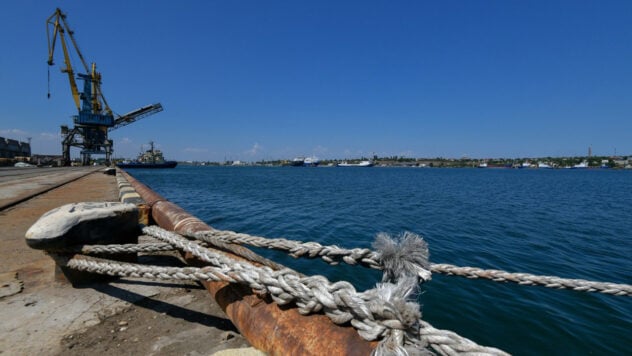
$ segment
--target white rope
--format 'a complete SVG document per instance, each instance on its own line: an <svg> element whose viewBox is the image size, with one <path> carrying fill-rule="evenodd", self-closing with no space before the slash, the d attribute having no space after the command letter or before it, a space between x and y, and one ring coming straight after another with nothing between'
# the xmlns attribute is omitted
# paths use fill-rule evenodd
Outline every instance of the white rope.
<svg viewBox="0 0 632 356"><path fill-rule="evenodd" d="M185 233L186 236L198 239L213 244L220 242L228 242L232 243L285 251L290 255L296 258L302 257L313 258L320 258L332 265L336 265L341 261L351 265L360 264L377 269L381 269L378 262L379 256L373 250L360 248L350 249L345 249L334 245L324 246L316 242L305 242L290 240L282 238L268 238L230 231L222 230L211 230L189 233Z"/></svg>
<svg viewBox="0 0 632 356"><path fill-rule="evenodd" d="M568 289L585 292L595 292L619 296L632 296L632 285L603 282L590 281L581 279L568 279L552 276L541 276L525 273L511 273L500 270L487 270L474 267L460 267L448 264L431 264L431 272L462 276L472 279L483 278L498 282L510 282L517 283L521 285L538 285L550 288L561 289Z"/></svg>
<svg viewBox="0 0 632 356"><path fill-rule="evenodd" d="M269 292L284 294L283 289L293 289L291 285L298 280L294 275L283 276L283 271L277 271L279 276L288 277L283 279L284 283L277 283L273 281L274 276L268 276L264 273L246 273L238 268L232 269L227 266L198 268L194 267L169 267L142 265L121 262L107 261L94 258L87 259L58 256L51 254L56 260L58 264L77 270L114 276L153 279L182 280L222 281L258 286L257 277L261 277L261 284L272 282ZM451 355L465 352L480 355L508 355L502 351L494 348L481 346L468 339L449 331L436 329L426 322L419 320L420 327L418 333L421 340L413 345L421 347L429 346L442 355ZM327 282L323 276L307 277L304 284L309 287L315 287L314 300L317 304L325 301L321 308L335 307L335 301L351 304L360 304L360 313L368 316L373 312L377 315L395 314L395 310L382 305L383 301L368 303L362 300L363 294L358 292L354 295L345 292L354 289L347 282L339 282L330 284L331 288L323 288L323 282ZM385 336L387 327L403 330L407 327L397 319L369 320L364 322L351 319L351 324L358 329L359 334L364 338L374 339ZM326 313L336 324L343 324L347 318L337 318L337 314ZM273 298L278 304L285 303L284 299ZM334 290L334 295L328 294L328 290ZM406 354L411 353L411 349L406 349ZM380 355L379 350L375 355ZM265 270L270 268L261 267Z"/></svg>
<svg viewBox="0 0 632 356"><path fill-rule="evenodd" d="M49 250L50 252L63 253L79 253L88 255L93 254L121 254L144 253L168 251L172 251L176 249L171 244L165 243L144 243L140 244L120 244L98 245L83 245L73 246L61 249L55 249Z"/></svg>
<svg viewBox="0 0 632 356"><path fill-rule="evenodd" d="M281 275L282 271L274 272L270 276L262 272L272 271L266 267L260 267L261 283L269 287L267 291L277 303L283 305L294 299L299 311L304 314L322 311L335 323L340 324L350 321L362 337L368 340L383 339L379 345L383 346L391 338L397 338L403 330L410 334L408 338L399 337L397 344L401 345L406 341L407 345L414 345L415 349L408 348L408 353L423 348L430 343L435 349L447 351L453 354L460 350L495 355L507 355L502 351L492 348L480 346L470 340L448 331L444 332L433 328L427 323L420 320L419 304L406 302L406 298L418 282L417 278L410 279L402 278L400 286L389 283L378 284L377 288L363 293L357 293L351 284L344 282L331 283L323 276L302 277L291 271ZM145 227L144 233L172 244L212 264L218 256L214 253L208 254L209 250L192 243L178 235L156 227ZM402 238L403 243L413 244L412 240L420 238L413 234L404 234ZM416 329L423 324L428 337L409 332ZM419 268L408 269L409 273L419 276ZM389 354L378 347L375 355ZM377 236L382 245L388 244L383 236ZM226 263L235 263L232 259L226 257ZM274 278L274 273L279 273L283 278ZM258 286L250 285L255 291Z"/></svg>
<svg viewBox="0 0 632 356"><path fill-rule="evenodd" d="M282 238L270 239L231 231L215 230L192 232L186 232L182 235L203 241L215 246L222 247L225 243L244 244L251 246L286 251L290 255L296 258L302 257L311 258L320 258L332 265L338 265L341 261L350 265L360 265L375 269L383 270L382 257L380 253L364 248L345 249L334 245L324 246L316 242L304 242L289 240ZM417 266L420 268L415 268L417 276L424 281L430 280L431 275L428 266ZM406 232L402 237L406 240Z"/></svg>
<svg viewBox="0 0 632 356"><path fill-rule="evenodd" d="M508 355L508 353L495 348L482 346L449 330L437 329L425 321L421 320L420 323L419 334L420 338L430 346L433 350L442 355L453 355L457 354L462 355Z"/></svg>
<svg viewBox="0 0 632 356"><path fill-rule="evenodd" d="M222 230L212 230L185 234L187 236L201 240L214 245L225 243L245 244L251 246L286 251L293 257L320 258L332 265L342 262L352 265L358 264L370 268L381 270L385 268L380 261L380 254L369 249L356 248L352 249L345 249L334 245L324 246L314 242L304 242L278 238L269 239L262 237ZM500 270L484 269L473 267L460 267L448 264L429 264L430 272L450 275L461 276L472 279L486 279L498 282L511 282L526 285L540 286L557 289L567 289L585 292L594 292L618 296L632 296L632 285L606 282L599 282L580 279L569 279L552 276L541 276L525 273L512 273Z"/></svg>
<svg viewBox="0 0 632 356"><path fill-rule="evenodd" d="M377 237L382 246L382 257L391 261L379 261L387 266L383 283L379 283L376 288L359 294L350 283L344 281L332 283L322 276L303 276L287 268L276 271L267 266L258 267L248 262L240 262L186 239L179 235L154 226L143 228L145 234L166 242L161 244L94 246L77 246L72 250L86 254L125 253L148 251L161 251L176 248L187 252L212 265L204 268L150 266L82 257L69 259L67 255L58 255L54 252L50 252L58 264L83 271L118 276L157 279L220 281L247 285L260 295L267 294L279 305L294 303L302 314L322 312L337 324L351 323L357 330L360 336L367 340L382 340L374 351L374 355L401 354L421 354L430 345L433 349L451 354L463 350L472 350L483 353L502 354L499 350L482 347L453 333L440 333L421 321L421 312L418 304L409 300L421 277L431 273L427 270L427 247L421 238L413 234L407 234L402 237L402 244L419 251L413 251L412 256L402 256L401 249L387 236ZM433 331L427 335L418 334L421 330ZM402 275L399 281L394 281L398 274ZM335 256L337 249L329 249ZM221 245L227 242L217 241Z"/></svg>
<svg viewBox="0 0 632 356"><path fill-rule="evenodd" d="M336 324L343 324L357 318L354 324L360 326L364 332L360 334L372 341L383 335L388 326L403 329L407 327L401 317L392 305L379 305L374 301L368 300L363 293L357 293L351 284L344 282L331 283L323 276L314 276L301 278L289 271L273 271L266 267L259 268L252 266L246 267L240 263L234 263L230 266L225 264L201 268L193 267L167 267L108 261L95 258L71 258L55 256L59 264L78 270L115 276L157 279L184 280L222 281L247 285L259 294L269 294L280 306L295 302L299 308L299 312L305 315L323 310Z"/></svg>
<svg viewBox="0 0 632 356"><path fill-rule="evenodd" d="M358 293L350 283L344 281L332 283L322 276L311 276L303 277L288 269L275 271L266 266L258 267L246 262L240 262L192 243L179 235L153 226L143 228L143 233L169 243L191 254L200 259L213 265L230 271L232 277L241 282L247 282L250 287L261 294L270 294L274 301L281 305L295 302L300 313L307 314L322 311L336 323L341 324L353 320L363 328L362 334L365 339L374 340L383 335L388 328L384 324L403 329L409 326L395 306L387 300L379 301L381 305L376 305L375 297L362 293Z"/></svg>

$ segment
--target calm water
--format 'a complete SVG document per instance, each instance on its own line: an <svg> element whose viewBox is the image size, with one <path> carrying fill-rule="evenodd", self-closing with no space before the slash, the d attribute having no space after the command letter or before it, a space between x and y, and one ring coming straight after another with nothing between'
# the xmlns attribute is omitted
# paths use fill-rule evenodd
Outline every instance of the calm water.
<svg viewBox="0 0 632 356"><path fill-rule="evenodd" d="M130 170L134 176L157 192L218 229L226 229L268 237L280 237L350 247L369 247L378 231L399 234L408 230L422 235L429 243L432 262L604 281L632 284L632 171L590 170L417 169L401 168L185 167L168 170ZM497 283L435 274L432 281L426 283L421 298L423 317L435 327L452 330L481 344L500 348L514 354L630 354L632 350L632 298ZM357 267L341 266L330 267L320 260L295 260L275 252L256 250L262 254L307 274L323 274L331 280L348 279L360 290L371 288L381 277L380 272Z"/></svg>

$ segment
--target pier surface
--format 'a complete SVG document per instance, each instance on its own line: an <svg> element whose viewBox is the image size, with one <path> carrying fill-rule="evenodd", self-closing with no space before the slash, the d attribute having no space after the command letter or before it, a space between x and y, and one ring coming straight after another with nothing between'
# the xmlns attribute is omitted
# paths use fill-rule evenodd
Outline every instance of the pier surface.
<svg viewBox="0 0 632 356"><path fill-rule="evenodd" d="M202 287L195 283L168 283L121 279L106 283L95 283L77 288L54 279L55 262L41 251L30 249L24 241L25 232L44 213L65 204L86 201L118 201L118 189L115 177L103 173L104 167L76 167L72 168L0 168L0 262L0 355L53 354L78 355L92 353L103 353L157 355L185 354L194 355L209 355L249 346ZM251 349L240 349L239 354L257 354Z"/></svg>

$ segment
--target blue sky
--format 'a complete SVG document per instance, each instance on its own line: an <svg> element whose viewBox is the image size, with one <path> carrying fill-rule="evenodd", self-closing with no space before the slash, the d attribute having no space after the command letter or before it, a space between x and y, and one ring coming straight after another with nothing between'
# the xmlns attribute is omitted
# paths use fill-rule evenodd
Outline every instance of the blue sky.
<svg viewBox="0 0 632 356"><path fill-rule="evenodd" d="M111 132L116 157L134 157L148 141L154 141L168 158L182 160L231 160L290 159L298 155L325 158L350 158L373 155L419 157L511 157L585 155L590 145L595 155L632 154L632 1L460 1L57 1L5 1L0 18L0 136L23 140L31 136L33 153L60 154L59 125L72 123L70 116L76 113L66 76L60 72L61 50L55 56L56 66L50 67L51 99L47 99L47 43L45 21L58 5L65 13L85 58L96 63L103 76L102 88L112 109L119 115L150 103L161 102L165 111Z"/></svg>

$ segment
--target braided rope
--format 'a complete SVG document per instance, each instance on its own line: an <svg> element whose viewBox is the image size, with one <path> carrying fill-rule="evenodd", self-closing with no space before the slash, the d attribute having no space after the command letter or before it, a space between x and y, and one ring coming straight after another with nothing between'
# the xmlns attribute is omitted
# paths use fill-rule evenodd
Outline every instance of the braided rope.
<svg viewBox="0 0 632 356"><path fill-rule="evenodd" d="M141 244L120 244L98 245L84 245L72 246L61 249L57 249L49 250L49 252L64 253L79 253L88 255L93 254L121 254L144 253L169 251L173 251L174 247L170 244L166 243L145 243Z"/></svg>
<svg viewBox="0 0 632 356"><path fill-rule="evenodd" d="M431 264L431 272L462 276L472 279L483 278L498 282L511 282L523 285L538 285L550 288L561 289L569 289L577 291L590 292L596 292L618 296L632 296L632 285L590 281L581 279L569 279L552 276L541 276L525 273L510 273L505 271L492 269L488 270L474 267L460 267L448 264Z"/></svg>
<svg viewBox="0 0 632 356"><path fill-rule="evenodd" d="M216 248L223 250L244 258L251 261L270 267L274 269L282 269L286 267L275 262L265 258L259 255L248 249L243 248L239 244L235 244L231 242L225 241L218 239L206 238L202 237L197 239L197 240L205 242L211 244ZM191 232L185 232L182 236L187 236L195 238L195 233Z"/></svg>
<svg viewBox="0 0 632 356"><path fill-rule="evenodd" d="M358 294L349 282L337 282L332 284L323 276L302 277L289 270L272 272L272 276L267 276L261 272L271 270L262 266L260 273L262 285L264 282L268 292L279 305L290 303L294 299L300 313L305 314L322 311L335 323L340 324L350 321L362 337L368 340L388 337L390 329L396 336L401 331L414 329L416 325L423 325L420 334L406 340L408 344L415 344L418 349L429 344L444 354L454 354L462 351L494 355L507 355L503 351L493 348L481 346L452 332L435 329L429 324L420 320L419 307L416 303L407 303L408 309L400 304L405 302L400 299L391 300L387 297L393 294L393 284L379 284L377 289ZM210 263L217 257L213 252L208 257L209 250L192 243L178 235L156 227L145 227L144 233L172 244ZM257 286L250 284L251 288L257 290ZM226 258L227 262L234 263L230 258ZM276 274L283 278L273 279ZM386 289L390 290L384 294L380 292ZM310 294L307 298L304 294Z"/></svg>
<svg viewBox="0 0 632 356"><path fill-rule="evenodd" d="M356 248L352 249L345 249L334 245L324 246L315 242L305 242L289 240L282 238L271 239L247 234L221 230L212 230L185 234L185 236L196 238L214 245L227 242L239 244L246 244L252 246L287 251L292 257L320 258L332 265L342 262L352 265L358 264L370 268L382 270L383 266L380 261L380 256L377 252L367 249ZM512 273L500 270L487 269L487 270L475 267L460 267L448 264L430 264L430 272L451 275L461 276L472 279L487 279L497 282L511 282L523 285L543 286L548 288L563 289L586 292L594 292L618 296L632 296L632 285L603 282L590 281L582 279L569 279L552 276L541 276L525 273Z"/></svg>
<svg viewBox="0 0 632 356"><path fill-rule="evenodd" d="M369 249L358 248L352 249L345 249L334 245L324 246L316 242L305 242L290 240L282 238L268 238L230 231L224 230L210 230L184 234L186 236L194 238L210 243L214 245L220 242L227 242L271 249L286 251L293 257L320 258L332 265L336 265L342 261L348 264L353 265L358 264L372 268L381 269L378 261L379 257L377 253Z"/></svg>
<svg viewBox="0 0 632 356"><path fill-rule="evenodd" d="M388 328L404 329L408 327L393 305L379 305L384 302L368 300L365 294L356 292L353 286L347 282L330 283L324 276L316 276L300 278L290 270L274 271L266 267L249 266L234 262L230 265L208 266L203 268L191 267L165 267L110 261L94 258L71 258L60 256L55 256L59 264L82 271L117 276L156 279L183 280L222 281L247 285L259 294L269 294L280 306L295 302L299 308L299 312L305 315L323 310L336 324L343 324L350 321L362 329L361 335L366 339L373 340L383 336ZM210 258L207 260L217 262L223 258ZM200 256L209 257L207 253Z"/></svg>
<svg viewBox="0 0 632 356"><path fill-rule="evenodd" d="M386 300L379 301L366 293L358 293L350 283L344 281L332 283L322 276L311 276L303 277L289 269L275 271L266 266L258 267L246 262L238 262L228 257L192 243L179 235L154 226L150 226L143 229L143 233L167 242L189 253L206 262L230 271L230 276L241 282L245 282L259 294L269 294L280 306L293 302L298 306L298 311L303 314L308 314L322 311L336 323L341 324L351 321L365 339L374 340L385 335L388 330L393 328L406 329L409 323L394 304Z"/></svg>
<svg viewBox="0 0 632 356"><path fill-rule="evenodd" d="M334 245L322 245L316 242L305 242L289 240L282 238L270 239L237 232L221 230L210 230L206 231L184 233L185 236L197 239L219 247L226 243L243 244L251 246L286 251L291 256L297 258L301 257L310 258L320 258L331 265L337 265L342 262L352 265L360 265L366 267L381 270L385 269L381 262L380 253L364 248L345 249ZM422 268L417 268L418 277L425 281L430 279L430 272Z"/></svg>
<svg viewBox="0 0 632 356"><path fill-rule="evenodd" d="M82 271L113 276L154 279L178 280L227 281L225 282L247 284L252 288L269 283L267 293L279 293L283 297L287 297L285 289L291 290L296 281L301 280L292 273L284 275L284 271L271 271L281 277L275 280L274 276L267 276L264 271L245 271L240 269L237 262L232 266L210 267L167 267L108 261L95 258L68 258L50 253L59 265ZM311 311L302 310L300 305L314 304L326 302L320 306L325 310L330 307L335 307L336 303L351 304L363 302L359 309L365 316L369 316L373 311L383 315L394 314L396 310L384 306L384 300L364 302L362 293L349 294L344 292L354 289L346 282L337 282L330 285L334 295L328 294L328 288L322 285L328 281L322 276L303 278L305 286L314 288L313 300L307 303L296 302L300 312L305 315ZM437 329L426 322L418 320L420 325L419 332L420 342L415 345L429 346L442 355L452 355L464 352L481 355L507 355L503 351L493 348L481 346L450 331ZM384 336L388 328L403 330L408 327L395 319L382 319L383 326L378 320L359 321L351 318L351 323L363 338L373 340ZM346 314L326 313L334 323L342 324L349 320ZM290 303L286 299L273 297L277 303ZM261 267L262 270L271 270L266 267ZM377 326L377 331L371 330ZM315 312L320 308L314 308Z"/></svg>
<svg viewBox="0 0 632 356"><path fill-rule="evenodd" d="M468 339L448 330L437 329L428 323L420 319L419 335L422 341L427 343L433 350L442 355L468 354L469 355L508 355L508 353L498 349L479 345Z"/></svg>

